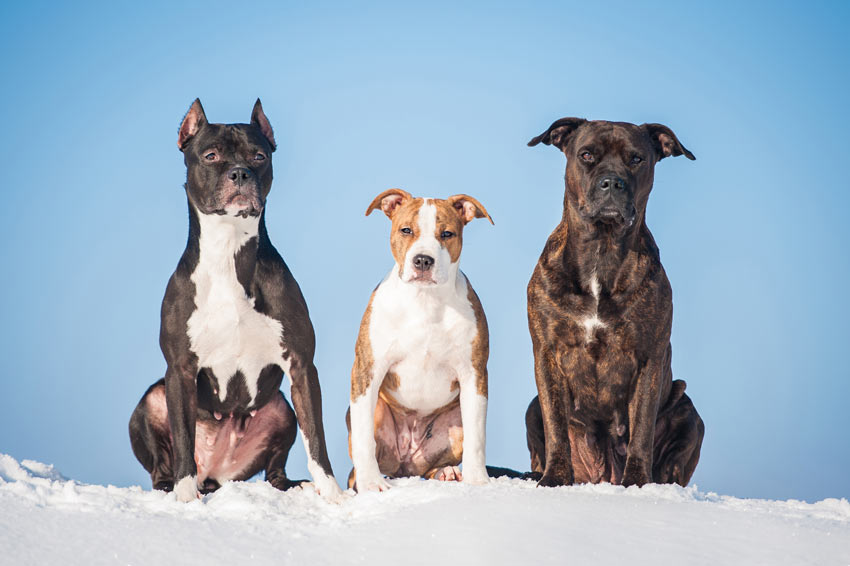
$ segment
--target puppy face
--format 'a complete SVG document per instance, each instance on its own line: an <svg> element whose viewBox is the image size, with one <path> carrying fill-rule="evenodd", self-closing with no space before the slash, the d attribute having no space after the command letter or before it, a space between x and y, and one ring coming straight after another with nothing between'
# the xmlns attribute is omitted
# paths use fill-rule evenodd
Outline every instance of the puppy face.
<svg viewBox="0 0 850 566"><path fill-rule="evenodd" d="M456 274L462 247L462 230L471 219L485 217L492 220L484 207L475 199L466 195L455 195L446 199L415 198L408 193L399 189L391 189L375 197L367 210L367 215L379 207L392 221L390 244L392 252L399 269L399 277L406 283L422 286L444 285L453 279Z"/></svg>

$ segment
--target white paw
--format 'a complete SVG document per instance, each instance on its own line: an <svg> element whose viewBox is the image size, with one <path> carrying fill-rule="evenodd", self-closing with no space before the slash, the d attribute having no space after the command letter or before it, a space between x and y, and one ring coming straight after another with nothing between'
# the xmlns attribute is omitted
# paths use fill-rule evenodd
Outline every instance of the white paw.
<svg viewBox="0 0 850 566"><path fill-rule="evenodd" d="M434 479L441 481L463 481L463 475L459 467L455 466L446 466L434 475Z"/></svg>
<svg viewBox="0 0 850 566"><path fill-rule="evenodd" d="M372 491L382 492L390 489L390 485L383 476L379 474L375 475L357 474L356 478L356 488L357 492Z"/></svg>
<svg viewBox="0 0 850 566"><path fill-rule="evenodd" d="M194 476L186 476L177 482L173 490L175 494L177 501L184 502L189 502L200 498L201 496L197 488L196 480Z"/></svg>
<svg viewBox="0 0 850 566"><path fill-rule="evenodd" d="M335 480L332 476L315 477L313 484L318 494L331 503L341 503L344 498L343 492Z"/></svg>
<svg viewBox="0 0 850 566"><path fill-rule="evenodd" d="M463 475L463 483L475 485L483 485L489 483L490 479L486 471L486 467L480 466L482 467L476 467L464 468Z"/></svg>

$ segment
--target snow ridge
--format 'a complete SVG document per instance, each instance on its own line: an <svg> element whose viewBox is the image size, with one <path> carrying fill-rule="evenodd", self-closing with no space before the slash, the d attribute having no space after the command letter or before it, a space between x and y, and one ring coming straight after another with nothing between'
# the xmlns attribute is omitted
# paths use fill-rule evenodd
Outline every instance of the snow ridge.
<svg viewBox="0 0 850 566"><path fill-rule="evenodd" d="M646 564L668 563L674 559L693 564L850 564L850 501L832 498L815 503L745 499L700 492L697 488L662 485L628 488L606 484L539 489L530 481L498 479L483 487L414 479L392 480L389 492L354 495L351 491L340 505L326 502L310 487L281 492L264 482L231 482L201 500L185 504L176 502L174 495L133 487L89 485L65 478L50 465L0 455L0 563L79 564L230 564L252 558L260 564L368 564L429 563L439 560L477 564L543 563Z"/></svg>

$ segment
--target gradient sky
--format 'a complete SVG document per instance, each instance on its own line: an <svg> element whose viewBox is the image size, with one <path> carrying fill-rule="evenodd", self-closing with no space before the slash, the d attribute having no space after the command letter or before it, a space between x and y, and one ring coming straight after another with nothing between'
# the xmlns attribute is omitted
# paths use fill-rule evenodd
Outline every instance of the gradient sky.
<svg viewBox="0 0 850 566"><path fill-rule="evenodd" d="M475 195L488 209L496 223L474 222L465 231L462 267L482 299L491 333L488 463L526 470L529 466L523 416L535 390L524 290L545 241L562 214L564 156L550 147L527 148L525 143L561 116L667 124L698 160L666 159L658 165L647 217L674 291L673 366L707 425L701 460L693 480L701 489L748 497L815 499L850 496L850 372L848 368L850 244L846 130L850 113L850 10L847 3L650 3L484 3L463 8L448 4L263 3L77 3L5 2L0 9L4 30L0 43L3 180L0 309L0 452L55 464L65 475L81 481L150 487L150 480L129 449L128 416L148 385L163 375L165 366L158 344L159 308L166 283L185 245L187 225L182 156L176 148L177 125L195 97L200 97L212 122L247 122L259 95L276 132L275 179L267 210L267 229L304 290L318 338L317 357L331 460L338 479L349 471L344 420L355 338L370 292L392 265L387 218L362 214L374 195L394 185L421 196ZM303 447L298 439L287 466L291 477L307 477Z"/></svg>

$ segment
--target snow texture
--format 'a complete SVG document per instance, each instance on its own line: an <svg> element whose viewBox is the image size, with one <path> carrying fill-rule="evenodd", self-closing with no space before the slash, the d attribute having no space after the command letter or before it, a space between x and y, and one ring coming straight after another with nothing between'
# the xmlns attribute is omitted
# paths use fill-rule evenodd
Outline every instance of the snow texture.
<svg viewBox="0 0 850 566"><path fill-rule="evenodd" d="M407 479L391 481L391 491L356 495L349 491L341 504L326 503L310 486L282 493L264 482L232 482L199 501L178 504L174 495L132 487L89 485L66 479L51 466L0 454L0 565L58 565L273 564L277 565L402 564L627 564L752 565L850 565L850 503L845 499L827 499L816 503L743 499L700 492L697 488L653 485L630 489L605 484L543 489L529 481L498 479L485 486Z"/></svg>

